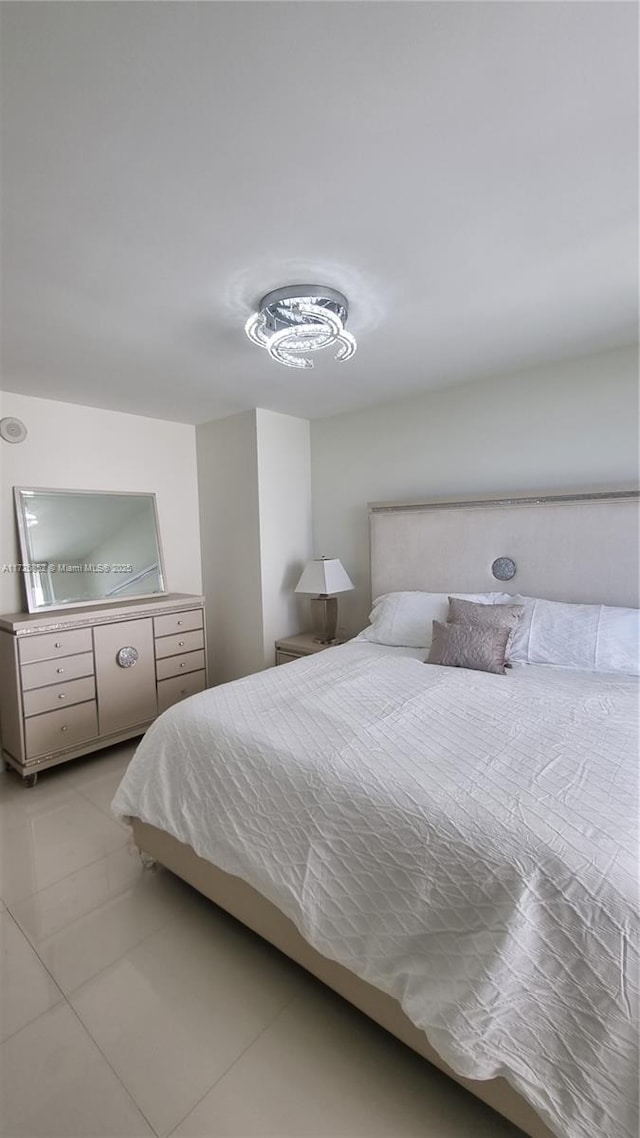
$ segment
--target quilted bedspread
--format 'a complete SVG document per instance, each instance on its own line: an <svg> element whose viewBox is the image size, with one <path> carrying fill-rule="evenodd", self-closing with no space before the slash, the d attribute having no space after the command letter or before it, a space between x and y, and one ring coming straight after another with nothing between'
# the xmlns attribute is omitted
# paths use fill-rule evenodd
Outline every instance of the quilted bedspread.
<svg viewBox="0 0 640 1138"><path fill-rule="evenodd" d="M637 1138L637 1016L638 976L637 839L637 680L523 665L502 676L424 665L421 652L355 642L203 693L167 711L147 732L113 801L117 816L137 816L192 846L198 854L248 882L289 916L312 946L395 998L445 1061L459 1074L481 1080L503 1075L561 1138Z"/></svg>

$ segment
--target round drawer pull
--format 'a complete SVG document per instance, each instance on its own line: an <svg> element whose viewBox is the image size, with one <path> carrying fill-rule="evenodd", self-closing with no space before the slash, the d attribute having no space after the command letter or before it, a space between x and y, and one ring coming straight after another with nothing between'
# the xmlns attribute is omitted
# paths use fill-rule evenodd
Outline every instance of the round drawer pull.
<svg viewBox="0 0 640 1138"><path fill-rule="evenodd" d="M54 648L59 649L63 647L62 642L55 642L54 644Z"/></svg>
<svg viewBox="0 0 640 1138"><path fill-rule="evenodd" d="M182 640L178 642L178 646L181 647L185 645L185 644L184 640Z"/></svg>
<svg viewBox="0 0 640 1138"><path fill-rule="evenodd" d="M116 655L116 663L123 668L128 668L134 666L139 658L139 654L136 648L132 646L126 646L121 648Z"/></svg>
<svg viewBox="0 0 640 1138"><path fill-rule="evenodd" d="M66 725L64 725L60 727L61 732L66 732L68 729Z"/></svg>
<svg viewBox="0 0 640 1138"><path fill-rule="evenodd" d="M181 662L179 666L181 667L179 668L183 668L187 665L186 664L185 662Z"/></svg>
<svg viewBox="0 0 640 1138"><path fill-rule="evenodd" d="M182 620L178 620L177 622L177 626L182 626L183 622Z"/></svg>
<svg viewBox="0 0 640 1138"><path fill-rule="evenodd" d="M63 674L65 669L62 667L60 667L56 669L57 674Z"/></svg>
<svg viewBox="0 0 640 1138"><path fill-rule="evenodd" d="M58 699L62 700L66 698L66 695L63 693L59 693L58 695Z"/></svg>

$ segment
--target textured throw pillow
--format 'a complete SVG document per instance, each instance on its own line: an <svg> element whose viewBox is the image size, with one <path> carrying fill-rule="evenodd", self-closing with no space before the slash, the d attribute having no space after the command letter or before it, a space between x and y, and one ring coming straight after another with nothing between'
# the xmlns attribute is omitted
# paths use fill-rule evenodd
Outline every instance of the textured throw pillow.
<svg viewBox="0 0 640 1138"><path fill-rule="evenodd" d="M449 596L448 623L503 628L513 631L524 613L524 604L478 604L468 600Z"/></svg>
<svg viewBox="0 0 640 1138"><path fill-rule="evenodd" d="M466 668L500 674L505 674L505 656L507 644L511 633L510 628L459 624L443 624L434 620L433 625L432 642L427 663Z"/></svg>

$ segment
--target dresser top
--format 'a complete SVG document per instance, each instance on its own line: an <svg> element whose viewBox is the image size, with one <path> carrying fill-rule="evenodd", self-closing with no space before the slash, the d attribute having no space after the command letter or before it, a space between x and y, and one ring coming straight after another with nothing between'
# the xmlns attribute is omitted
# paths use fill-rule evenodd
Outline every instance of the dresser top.
<svg viewBox="0 0 640 1138"><path fill-rule="evenodd" d="M179 593L164 593L142 599L64 607L60 609L29 613L0 614L0 629L19 636L121 621L128 618L159 615L204 606L204 596Z"/></svg>

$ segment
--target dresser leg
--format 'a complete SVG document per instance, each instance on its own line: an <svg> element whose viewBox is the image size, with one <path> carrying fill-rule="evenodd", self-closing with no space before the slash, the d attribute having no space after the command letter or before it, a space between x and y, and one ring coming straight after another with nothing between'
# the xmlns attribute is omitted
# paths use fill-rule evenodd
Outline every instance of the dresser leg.
<svg viewBox="0 0 640 1138"><path fill-rule="evenodd" d="M35 772L23 777L23 785L27 788L31 788L35 786L37 782L38 778L37 772Z"/></svg>

